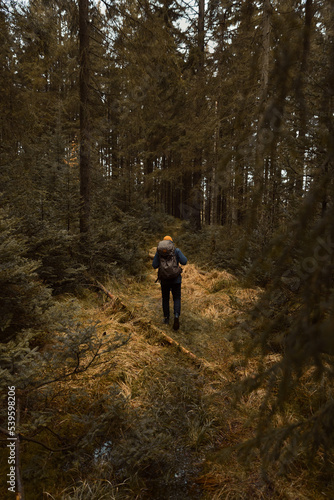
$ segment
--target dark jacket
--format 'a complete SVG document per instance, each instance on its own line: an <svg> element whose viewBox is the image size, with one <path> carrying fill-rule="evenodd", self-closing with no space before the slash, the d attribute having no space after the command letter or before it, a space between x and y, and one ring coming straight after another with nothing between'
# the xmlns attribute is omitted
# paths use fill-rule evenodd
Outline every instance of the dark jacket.
<svg viewBox="0 0 334 500"><path fill-rule="evenodd" d="M180 250L179 248L176 248L175 251L176 258L178 263L182 265L186 265L187 263L187 259ZM160 263L160 258L158 252L156 252L152 264L153 268L156 269L159 267ZM171 284L177 283L181 283L182 279L181 275L177 276L174 280L170 281Z"/></svg>

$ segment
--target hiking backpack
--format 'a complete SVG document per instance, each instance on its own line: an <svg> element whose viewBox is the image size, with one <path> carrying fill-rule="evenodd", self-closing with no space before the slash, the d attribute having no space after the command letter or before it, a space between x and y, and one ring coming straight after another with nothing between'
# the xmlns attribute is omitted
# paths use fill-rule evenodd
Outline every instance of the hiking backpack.
<svg viewBox="0 0 334 500"><path fill-rule="evenodd" d="M158 272L158 280L170 280L174 279L180 275L182 271L177 261L175 250L175 245L172 241L168 240L164 240L159 242L157 249L160 261Z"/></svg>

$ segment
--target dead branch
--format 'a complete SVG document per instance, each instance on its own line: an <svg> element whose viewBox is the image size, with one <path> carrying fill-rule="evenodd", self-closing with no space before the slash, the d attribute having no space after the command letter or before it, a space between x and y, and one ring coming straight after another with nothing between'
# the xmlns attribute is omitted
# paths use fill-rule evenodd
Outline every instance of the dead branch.
<svg viewBox="0 0 334 500"><path fill-rule="evenodd" d="M127 309L128 309L126 305L116 296L113 294L108 290L98 281L96 281L95 284L95 286L105 293L112 301L112 305L114 306L118 305L122 307L120 308Z"/></svg>
<svg viewBox="0 0 334 500"><path fill-rule="evenodd" d="M54 452L61 452L69 450L74 448L74 445L65 447L64 448L54 449L49 447L43 443L37 440L25 436L20 433L18 433L13 436L5 429L1 427L0 428L0 432L12 438L16 438L18 442L19 441L25 441L32 442L41 446L49 451Z"/></svg>
<svg viewBox="0 0 334 500"><path fill-rule="evenodd" d="M148 321L142 319L138 319L133 323L137 323L153 332L157 339L177 348L180 351L191 359L196 365L201 366L207 363L205 359L200 358L190 351L183 346L178 342L157 327L153 325Z"/></svg>
<svg viewBox="0 0 334 500"><path fill-rule="evenodd" d="M200 358L190 351L184 347L178 342L158 328L149 322L142 319L138 319L133 322L135 324L139 324L145 328L148 328L152 333L153 331L155 335L159 340L177 348L180 351L187 356L194 362L199 366L201 366L207 362ZM100 289L109 297L115 302L119 302L123 308L128 309L126 305L123 303L114 295L109 291L100 283L96 282L99 289Z"/></svg>
<svg viewBox="0 0 334 500"><path fill-rule="evenodd" d="M115 295L111 294L111 292L106 289L99 281L96 281L96 286L108 296L109 298L115 302L117 299L117 297Z"/></svg>

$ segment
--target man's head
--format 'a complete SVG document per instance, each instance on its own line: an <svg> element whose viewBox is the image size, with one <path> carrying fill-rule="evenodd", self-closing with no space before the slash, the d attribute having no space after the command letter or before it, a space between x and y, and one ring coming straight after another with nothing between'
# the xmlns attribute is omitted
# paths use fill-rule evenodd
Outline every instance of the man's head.
<svg viewBox="0 0 334 500"><path fill-rule="evenodd" d="M173 241L172 237L167 235L168 236L166 236L162 239L165 240Z"/></svg>

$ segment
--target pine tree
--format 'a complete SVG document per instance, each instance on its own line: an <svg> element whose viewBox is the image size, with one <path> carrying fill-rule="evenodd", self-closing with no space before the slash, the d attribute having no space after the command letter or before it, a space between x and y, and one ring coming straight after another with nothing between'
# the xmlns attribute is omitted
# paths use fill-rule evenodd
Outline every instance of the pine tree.
<svg viewBox="0 0 334 500"><path fill-rule="evenodd" d="M43 317L46 310L50 307L51 291L42 284L39 280L36 271L39 266L38 262L31 260L26 257L28 246L27 240L21 234L19 222L9 216L3 208L0 212L0 229L1 233L0 240L1 270L0 274L1 294L0 300L1 304L1 343L16 338L22 330L40 331L45 325Z"/></svg>
<svg viewBox="0 0 334 500"><path fill-rule="evenodd" d="M287 469L297 457L316 459L324 452L332 456L334 437L330 423L334 411L331 394L333 387L333 263L333 192L332 171L333 167L332 120L323 108L324 101L332 113L333 75L323 68L331 67L333 55L331 42L333 15L328 16L323 3L319 2L317 24L310 17L311 1L301 7L302 16L297 16L297 11L290 12L289 20L296 28L303 19L305 31L284 33L282 39L294 53L305 53L301 61L292 54L289 63L289 79L284 90L288 95L285 112L290 111L292 116L287 120L286 135L277 140L273 152L283 171L285 159L292 172L286 167L287 184L292 185L292 193L285 192L286 212L286 225L282 225L268 246L264 266L270 269L271 281L253 313L256 326L262 325L262 336L255 335L254 344L261 347L264 355L278 350L281 358L268 369L258 373L256 377L245 383L253 387L267 387L267 398L261 412L256 443L259 447L266 465L273 459L279 459ZM305 396L304 392L313 386L314 391L310 397L312 408L302 406L299 411L295 403ZM288 409L292 405L296 413L294 423L287 421ZM299 89L296 96L294 82L300 78L303 89ZM308 122L306 135L301 128L301 117ZM325 117L326 126L319 130L319 116ZM297 181L302 171L305 178L302 187ZM255 265L257 275L263 268L258 260ZM274 423L275 416L279 416L281 424ZM313 95L313 100L305 99L306 95ZM304 69L300 75L300 63ZM316 64L319 57L322 64Z"/></svg>

